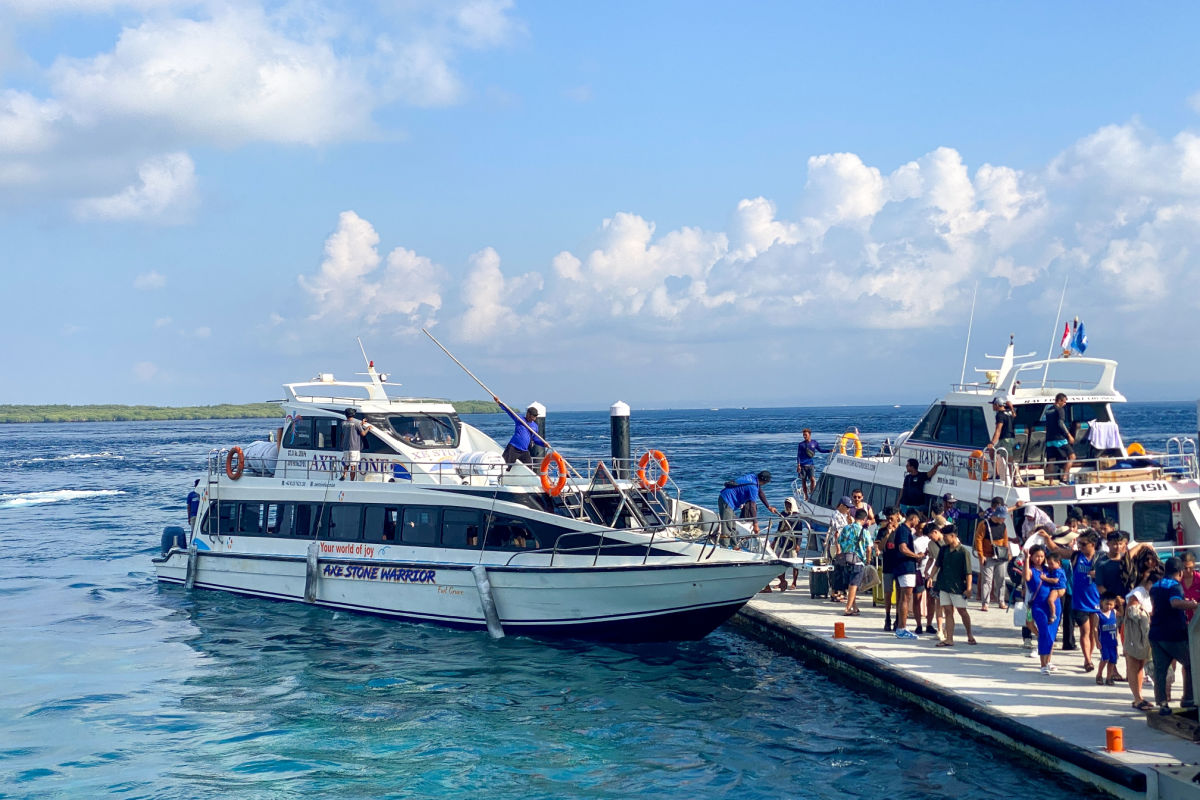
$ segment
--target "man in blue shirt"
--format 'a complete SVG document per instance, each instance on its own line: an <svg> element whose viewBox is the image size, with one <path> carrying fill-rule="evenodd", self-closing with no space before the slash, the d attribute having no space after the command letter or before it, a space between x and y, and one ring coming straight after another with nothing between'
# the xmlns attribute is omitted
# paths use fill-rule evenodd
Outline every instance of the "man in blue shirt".
<svg viewBox="0 0 1200 800"><path fill-rule="evenodd" d="M812 437L811 429L805 428L802 432L802 441L798 443L797 460L797 474L800 479L805 500L808 500L810 495L815 488L815 468L814 457L817 452L826 453L831 452L821 447Z"/></svg>
<svg viewBox="0 0 1200 800"><path fill-rule="evenodd" d="M1167 715L1171 713L1167 703L1167 677L1172 661L1178 661L1183 668L1183 696L1181 704L1183 708L1194 707L1186 611L1195 609L1200 605L1196 601L1185 599L1179 579L1182 571L1182 561L1178 556L1169 557L1164 566L1165 577L1153 585L1150 590L1152 611L1148 635L1153 657L1155 702L1160 708L1160 713Z"/></svg>
<svg viewBox="0 0 1200 800"><path fill-rule="evenodd" d="M528 407L524 419L516 415L514 411L493 395L493 399L515 423L514 432L503 453L503 460L507 466L506 470L511 468L514 463L519 461L532 468L532 457L530 453L530 444L534 443L549 448L548 444L538 433L537 419L538 413L536 407Z"/></svg>
<svg viewBox="0 0 1200 800"><path fill-rule="evenodd" d="M736 544L737 531L734 514L739 511L742 517L751 519L754 534L759 533L756 499L761 501L774 515L778 510L769 503L761 487L772 480L771 472L765 470L756 474L748 473L728 482L718 497L718 508L720 523L720 541L722 545Z"/></svg>
<svg viewBox="0 0 1200 800"><path fill-rule="evenodd" d="M196 479L192 489L187 496L186 502L189 530L193 527L195 519L197 515L200 501L200 495L196 490L200 481Z"/></svg>

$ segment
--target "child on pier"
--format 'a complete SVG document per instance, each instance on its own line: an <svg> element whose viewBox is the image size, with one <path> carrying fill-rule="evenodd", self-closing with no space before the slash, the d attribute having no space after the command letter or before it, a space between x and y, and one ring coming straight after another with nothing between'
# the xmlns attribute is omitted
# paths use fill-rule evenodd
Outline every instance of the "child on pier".
<svg viewBox="0 0 1200 800"><path fill-rule="evenodd" d="M1115 685L1118 675L1116 663L1118 648L1118 636L1117 632L1119 623L1116 607L1118 597L1115 593L1107 592L1101 596L1099 607L1099 647L1101 656L1096 678L1097 685Z"/></svg>

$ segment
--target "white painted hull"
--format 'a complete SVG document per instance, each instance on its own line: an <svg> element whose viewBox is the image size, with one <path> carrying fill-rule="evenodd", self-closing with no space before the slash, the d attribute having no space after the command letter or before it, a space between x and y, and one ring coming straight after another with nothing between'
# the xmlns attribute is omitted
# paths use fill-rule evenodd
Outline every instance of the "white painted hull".
<svg viewBox="0 0 1200 800"><path fill-rule="evenodd" d="M784 568L781 562L713 559L698 563L669 559L673 563L543 567L489 566L488 573L500 622L506 633L629 641L700 638L727 619ZM479 630L486 628L483 603L469 564L321 559L313 594L317 605ZM306 559L302 556L201 551L195 567L194 587L303 602L306 585ZM188 552L175 549L156 563L160 582L185 584Z"/></svg>

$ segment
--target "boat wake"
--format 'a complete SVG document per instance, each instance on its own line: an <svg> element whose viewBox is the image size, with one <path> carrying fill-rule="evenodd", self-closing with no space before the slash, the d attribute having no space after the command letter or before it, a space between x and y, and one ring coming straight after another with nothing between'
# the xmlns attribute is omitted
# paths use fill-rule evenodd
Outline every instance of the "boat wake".
<svg viewBox="0 0 1200 800"><path fill-rule="evenodd" d="M0 494L0 508L16 507L61 502L96 497L121 495L126 493L121 490L51 490L44 491L8 494Z"/></svg>

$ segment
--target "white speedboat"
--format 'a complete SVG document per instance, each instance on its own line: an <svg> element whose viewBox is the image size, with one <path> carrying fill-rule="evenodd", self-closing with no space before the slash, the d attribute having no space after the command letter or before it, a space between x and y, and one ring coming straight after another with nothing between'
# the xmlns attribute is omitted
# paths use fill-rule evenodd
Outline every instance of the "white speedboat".
<svg viewBox="0 0 1200 800"><path fill-rule="evenodd" d="M857 488L876 510L897 505L909 458L917 458L921 472L940 462L941 466L925 487L927 505L948 493L955 495L959 511L973 516L996 495L1012 507L1018 501L1035 504L1063 525L1072 506L1094 518L1110 518L1139 541L1153 542L1160 549L1200 544L1200 488L1195 438L1175 437L1168 441L1165 452L1149 453L1139 443L1125 443L1113 409L1126 400L1115 388L1116 361L1078 357L1019 362L1010 341L997 369L977 370L986 378L982 382L955 384L926 411L914 428L875 454L865 452L857 429L845 431L807 503L795 485L796 496L806 514L818 522L828 520L839 499ZM1076 456L1067 475L1060 474L1064 465L1046 458L1046 413L1059 393L1067 395L1066 413L1071 421ZM998 396L1012 402L1015 412L1013 448L988 449L995 427L992 400Z"/></svg>
<svg viewBox="0 0 1200 800"><path fill-rule="evenodd" d="M680 499L662 453L646 453L635 475L627 458L615 468L598 461L577 473L552 451L532 470L519 462L506 470L500 444L462 420L448 401L387 395L385 378L369 362L366 382L344 382L324 373L311 382L285 385L285 422L271 440L213 451L201 487L201 507L191 531L167 528L155 565L159 581L473 629L489 628L493 635L514 634L624 641L699 639L729 618L784 567L763 540L746 533L741 549L718 548L709 534L717 515ZM357 480L345 480L341 435L347 407L374 428L366 435Z"/></svg>

